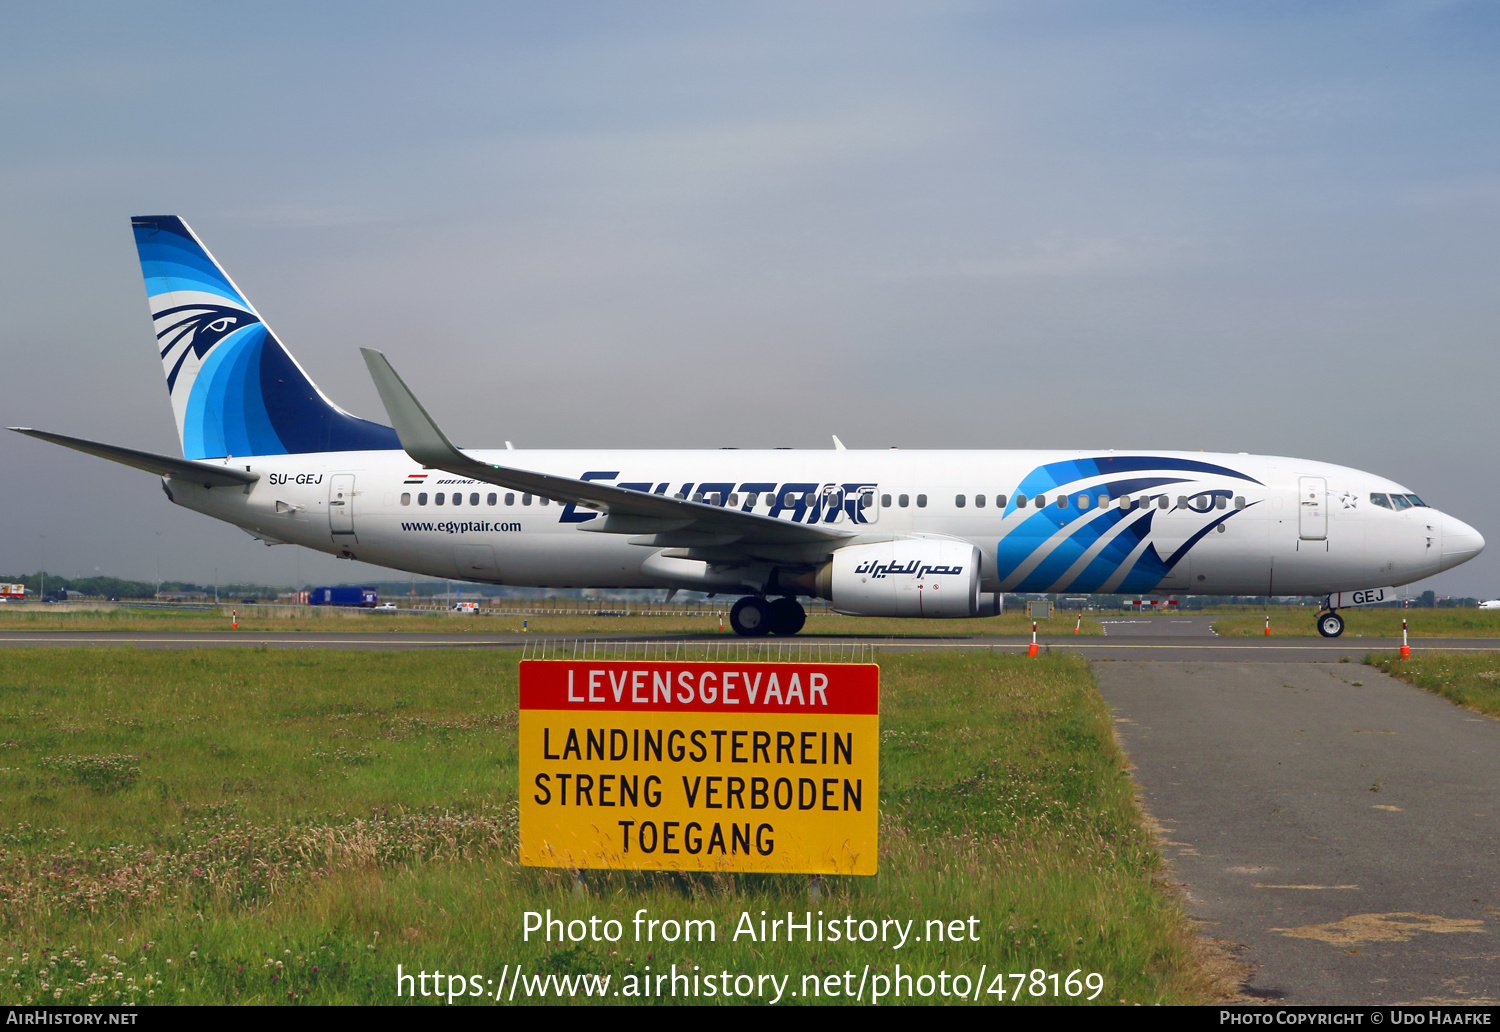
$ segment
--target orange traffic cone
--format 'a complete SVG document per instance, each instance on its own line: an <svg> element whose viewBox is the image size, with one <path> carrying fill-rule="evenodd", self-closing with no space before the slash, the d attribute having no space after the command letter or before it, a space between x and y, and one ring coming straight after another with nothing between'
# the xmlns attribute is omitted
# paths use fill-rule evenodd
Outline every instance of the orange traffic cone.
<svg viewBox="0 0 1500 1032"><path fill-rule="evenodd" d="M237 629L238 626L237 621L237 610L232 609L232 629Z"/></svg>
<svg viewBox="0 0 1500 1032"><path fill-rule="evenodd" d="M1034 657L1038 654L1037 631L1037 622L1034 620L1033 625L1032 639L1028 651L1028 656Z"/></svg>
<svg viewBox="0 0 1500 1032"><path fill-rule="evenodd" d="M1265 619L1265 624L1264 635L1269 637L1271 633L1269 626L1269 616L1267 615Z"/></svg>
<svg viewBox="0 0 1500 1032"><path fill-rule="evenodd" d="M1074 634L1081 634L1081 612L1077 619L1075 626Z"/></svg>

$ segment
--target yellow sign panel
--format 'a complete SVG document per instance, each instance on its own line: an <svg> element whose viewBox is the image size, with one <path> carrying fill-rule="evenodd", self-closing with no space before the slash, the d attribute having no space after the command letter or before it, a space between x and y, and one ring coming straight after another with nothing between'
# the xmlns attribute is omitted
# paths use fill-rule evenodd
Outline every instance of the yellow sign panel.
<svg viewBox="0 0 1500 1032"><path fill-rule="evenodd" d="M526 661L521 664L520 720L521 860L526 865L551 867L863 874L876 874L879 779L878 665L867 664L686 663L611 661Z"/></svg>

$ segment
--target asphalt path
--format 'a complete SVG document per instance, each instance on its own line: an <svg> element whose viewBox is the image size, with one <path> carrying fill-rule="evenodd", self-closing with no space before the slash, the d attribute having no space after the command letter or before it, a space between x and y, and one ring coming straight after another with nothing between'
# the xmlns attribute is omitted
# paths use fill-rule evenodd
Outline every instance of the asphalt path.
<svg viewBox="0 0 1500 1032"><path fill-rule="evenodd" d="M1098 663L1094 665L1147 811L1156 819L1173 872L1204 935L1226 942L1253 971L1247 984L1250 995L1292 1004L1500 1003L1500 797L1500 724L1362 665L1333 663Z"/></svg>

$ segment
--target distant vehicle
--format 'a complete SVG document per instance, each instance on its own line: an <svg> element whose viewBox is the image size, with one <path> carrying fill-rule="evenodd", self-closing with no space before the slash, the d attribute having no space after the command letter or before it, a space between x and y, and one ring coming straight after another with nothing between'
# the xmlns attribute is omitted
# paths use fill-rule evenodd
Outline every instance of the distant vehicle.
<svg viewBox="0 0 1500 1032"><path fill-rule="evenodd" d="M327 605L351 607L374 608L378 605L378 597L376 589L355 587L317 587L310 592L309 605Z"/></svg>
<svg viewBox="0 0 1500 1032"><path fill-rule="evenodd" d="M1481 602L1478 608L1482 610L1500 610L1500 599L1494 600Z"/></svg>
<svg viewBox="0 0 1500 1032"><path fill-rule="evenodd" d="M253 597L241 598L240 603L250 605L259 604L260 599Z"/></svg>
<svg viewBox="0 0 1500 1032"><path fill-rule="evenodd" d="M398 612L398 607L393 603L388 602L384 603L380 603L374 607L374 611L379 612Z"/></svg>
<svg viewBox="0 0 1500 1032"><path fill-rule="evenodd" d="M26 592L25 585L21 583L0 583L0 599L9 600L24 601Z"/></svg>
<svg viewBox="0 0 1500 1032"><path fill-rule="evenodd" d="M452 607L452 612L474 613L478 614L479 604L476 602L464 602L455 602Z"/></svg>

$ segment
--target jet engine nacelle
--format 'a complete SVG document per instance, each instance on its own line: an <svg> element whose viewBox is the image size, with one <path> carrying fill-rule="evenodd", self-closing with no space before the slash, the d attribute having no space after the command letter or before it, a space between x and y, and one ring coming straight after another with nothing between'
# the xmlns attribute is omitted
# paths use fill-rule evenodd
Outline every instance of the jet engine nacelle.
<svg viewBox="0 0 1500 1032"><path fill-rule="evenodd" d="M964 618L979 615L980 551L968 541L940 538L915 538L841 547L833 553L832 560L817 572L817 594L831 600L833 610L850 615L901 617Z"/></svg>

